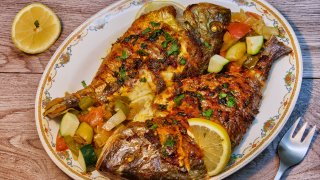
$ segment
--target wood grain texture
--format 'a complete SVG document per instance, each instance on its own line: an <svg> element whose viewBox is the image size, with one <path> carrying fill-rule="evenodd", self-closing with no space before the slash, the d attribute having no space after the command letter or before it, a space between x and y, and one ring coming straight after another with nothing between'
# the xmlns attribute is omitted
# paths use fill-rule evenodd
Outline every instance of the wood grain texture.
<svg viewBox="0 0 320 180"><path fill-rule="evenodd" d="M51 160L41 145L36 129L34 118L34 103L37 87L43 71L50 58L61 43L72 31L88 18L97 12L116 0L93 0L89 1L81 0L40 0L55 11L63 24L63 30L61 35L57 42L47 51L41 54L35 55L28 55L15 48L11 41L10 34L11 23L16 13L22 8L31 2L26 0L1 0L0 7L0 25L1 29L0 38L0 157L0 179L70 179L67 175L62 172ZM305 121L312 125L320 126L320 78L320 58L320 9L320 0L307 0L302 2L298 0L290 0L284 1L270 0L269 2L279 10L288 20L293 27L298 37L302 49L304 65L304 79L301 92L296 106L290 119L278 137L256 159L227 179L272 179L276 173L279 163L279 159L276 155L276 147L282 136L298 116L303 116ZM294 167L285 173L285 179L320 179L320 148L319 127L310 150L306 157L300 165Z"/></svg>

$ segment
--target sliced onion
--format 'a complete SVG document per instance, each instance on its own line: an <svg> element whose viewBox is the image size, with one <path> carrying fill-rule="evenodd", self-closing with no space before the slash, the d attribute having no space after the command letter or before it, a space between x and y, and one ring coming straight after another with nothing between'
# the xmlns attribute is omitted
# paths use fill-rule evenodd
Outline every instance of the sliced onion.
<svg viewBox="0 0 320 180"><path fill-rule="evenodd" d="M126 115L124 113L121 109L119 109L116 114L115 114L101 127L104 129L108 131L112 130L115 127L120 124L126 119Z"/></svg>

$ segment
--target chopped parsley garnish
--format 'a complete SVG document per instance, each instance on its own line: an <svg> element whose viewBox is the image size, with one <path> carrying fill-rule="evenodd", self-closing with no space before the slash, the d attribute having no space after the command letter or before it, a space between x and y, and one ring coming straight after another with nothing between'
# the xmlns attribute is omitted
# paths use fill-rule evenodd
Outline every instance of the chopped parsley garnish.
<svg viewBox="0 0 320 180"><path fill-rule="evenodd" d="M207 109L206 111L202 112L202 115L208 119L212 116L213 112L213 110L211 109Z"/></svg>
<svg viewBox="0 0 320 180"><path fill-rule="evenodd" d="M168 47L168 43L171 41L167 41L167 40L163 42L162 42L161 46L162 44L162 48L167 48Z"/></svg>
<svg viewBox="0 0 320 180"><path fill-rule="evenodd" d="M85 81L83 81L85 80L81 81L82 86L85 88L87 87L87 85Z"/></svg>
<svg viewBox="0 0 320 180"><path fill-rule="evenodd" d="M162 46L163 48L167 48L169 43L174 40L171 36L169 36L171 35L166 32L164 32L164 36L166 40L167 41L162 42Z"/></svg>
<svg viewBox="0 0 320 180"><path fill-rule="evenodd" d="M169 33L165 32L164 33L165 39L168 41L172 41L173 39L170 35Z"/></svg>
<svg viewBox="0 0 320 180"><path fill-rule="evenodd" d="M178 124L178 121L177 120L173 120L173 124L176 124L174 125Z"/></svg>
<svg viewBox="0 0 320 180"><path fill-rule="evenodd" d="M159 35L163 33L162 29L158 29L154 30L151 34L148 39L151 41L156 41L158 39Z"/></svg>
<svg viewBox="0 0 320 180"><path fill-rule="evenodd" d="M219 102L226 105L226 106L231 108L235 106L236 104L236 98L230 93L231 94L221 93L219 95L219 99L220 101Z"/></svg>
<svg viewBox="0 0 320 180"><path fill-rule="evenodd" d="M124 50L122 50L122 52L121 56L118 57L119 60L124 60L128 58L129 57L128 53Z"/></svg>
<svg viewBox="0 0 320 180"><path fill-rule="evenodd" d="M148 53L144 50L138 49L140 50L135 51L141 56L146 56L150 54Z"/></svg>
<svg viewBox="0 0 320 180"><path fill-rule="evenodd" d="M151 21L150 23L153 27L160 26L160 23L156 23L158 22Z"/></svg>
<svg viewBox="0 0 320 180"><path fill-rule="evenodd" d="M225 93L219 93L219 97L220 99L228 97L227 96L227 94Z"/></svg>
<svg viewBox="0 0 320 180"><path fill-rule="evenodd" d="M174 98L174 101L177 106L181 105L182 101L181 103L182 99L186 96L183 94L180 95Z"/></svg>
<svg viewBox="0 0 320 180"><path fill-rule="evenodd" d="M174 41L170 48L167 52L168 57L169 56L175 54L179 54L180 49L179 48L178 44L175 42Z"/></svg>
<svg viewBox="0 0 320 180"><path fill-rule="evenodd" d="M198 93L196 93L197 98L200 100L200 101L205 99L202 94Z"/></svg>
<svg viewBox="0 0 320 180"><path fill-rule="evenodd" d="M142 31L142 35L144 35L150 32L151 30L151 28L150 27L146 28L146 29Z"/></svg>
<svg viewBox="0 0 320 180"><path fill-rule="evenodd" d="M167 105L159 104L158 107L159 110L166 110L167 109Z"/></svg>
<svg viewBox="0 0 320 180"><path fill-rule="evenodd" d="M35 27L38 28L39 28L40 25L38 20L37 19L34 23Z"/></svg>
<svg viewBox="0 0 320 180"><path fill-rule="evenodd" d="M146 82L148 80L144 77L140 79L140 82Z"/></svg>
<svg viewBox="0 0 320 180"><path fill-rule="evenodd" d="M158 125L157 124L153 124L150 128L150 129L154 130L158 128Z"/></svg>
<svg viewBox="0 0 320 180"><path fill-rule="evenodd" d="M162 155L166 157L169 155L165 148L162 148Z"/></svg>
<svg viewBox="0 0 320 180"><path fill-rule="evenodd" d="M179 62L181 65L185 65L186 63L186 58L185 60L182 56L179 61Z"/></svg>
<svg viewBox="0 0 320 180"><path fill-rule="evenodd" d="M228 84L226 83L225 83L221 85L225 88L228 88Z"/></svg>
<svg viewBox="0 0 320 180"><path fill-rule="evenodd" d="M228 96L227 104L225 104L229 107L234 107L236 103L236 98L232 96Z"/></svg>
<svg viewBox="0 0 320 180"><path fill-rule="evenodd" d="M207 48L211 48L211 44L207 43L209 42L204 41L203 43Z"/></svg>
<svg viewBox="0 0 320 180"><path fill-rule="evenodd" d="M172 147L175 145L175 141L174 140L170 135L166 140L164 144L165 147Z"/></svg>
<svg viewBox="0 0 320 180"><path fill-rule="evenodd" d="M139 46L143 49L146 49L147 48L147 44L143 43Z"/></svg>
<svg viewBox="0 0 320 180"><path fill-rule="evenodd" d="M124 41L128 43L129 41L130 43L130 40L134 39L133 43L135 43L139 36L137 35L131 35L129 36L125 38L124 37Z"/></svg>
<svg viewBox="0 0 320 180"><path fill-rule="evenodd" d="M119 74L122 79L126 79L126 71L122 68L119 69Z"/></svg>

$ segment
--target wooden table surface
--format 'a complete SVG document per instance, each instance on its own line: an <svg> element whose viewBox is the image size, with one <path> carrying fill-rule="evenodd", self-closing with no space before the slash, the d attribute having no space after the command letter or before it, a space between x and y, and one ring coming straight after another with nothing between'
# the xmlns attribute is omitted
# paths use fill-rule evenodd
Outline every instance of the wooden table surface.
<svg viewBox="0 0 320 180"><path fill-rule="evenodd" d="M97 12L116 0L94 0L90 1L80 0L39 0L43 3L47 5L55 11L61 20L63 27L62 34L55 44L48 50L42 54L34 55L28 55L18 50L11 41L11 24L16 13L30 2L26 0L1 0L0 7L0 25L1 29L0 36L0 82L1 86L0 91L0 179L70 179L51 160L44 150L41 144L36 130L34 112L34 105L37 86L44 70L50 58L61 43L72 31L88 18ZM303 57L304 70L302 87L298 101L290 119L281 133L261 154L250 163L227 179L273 179L277 171L279 160L276 154L276 148L280 139L296 118L300 116L311 125L320 125L320 27L320 0L285 0L281 1L273 0L268 1L279 10L287 19L295 31L301 46ZM302 163L292 168L285 173L284 177L287 179L320 179L320 148L319 127L317 131L310 149Z"/></svg>

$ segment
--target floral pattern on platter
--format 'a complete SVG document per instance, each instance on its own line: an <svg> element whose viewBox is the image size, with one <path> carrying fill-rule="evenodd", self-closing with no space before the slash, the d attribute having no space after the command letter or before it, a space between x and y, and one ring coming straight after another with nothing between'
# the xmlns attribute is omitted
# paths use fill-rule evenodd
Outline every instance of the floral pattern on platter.
<svg viewBox="0 0 320 180"><path fill-rule="evenodd" d="M50 91L55 82L55 77L66 64L72 59L73 53L73 48L77 46L90 34L104 29L111 19L118 14L133 7L139 6L151 0L127 0L104 13L93 21L87 26L76 34L62 51L52 68L48 73L48 77L45 82L43 93L42 94L41 111L42 113L47 103L52 99ZM261 133L250 142L247 147L243 147L241 151L237 153L233 153L227 167L224 171L225 172L241 163L243 159L247 158L249 153L255 150L274 129L279 119L288 105L289 99L292 95L293 87L297 79L295 63L293 62L294 56L291 54L289 59L291 66L286 72L286 74L283 78L287 92L283 97L277 114L267 119L261 129ZM282 24L266 9L254 0L229 0L232 2L241 7L252 8L259 12L263 17L272 22L273 26L278 28L280 33L278 38L288 45L291 45L289 36ZM83 174L79 165L73 158L71 153L69 150L65 152L51 152L60 158L60 160L76 174L83 178L84 177L94 179L104 178L99 173L95 172L88 174ZM49 118L42 116L42 124L40 124L44 130L45 137L53 149L55 149L55 140L56 132L52 126L55 126Z"/></svg>

